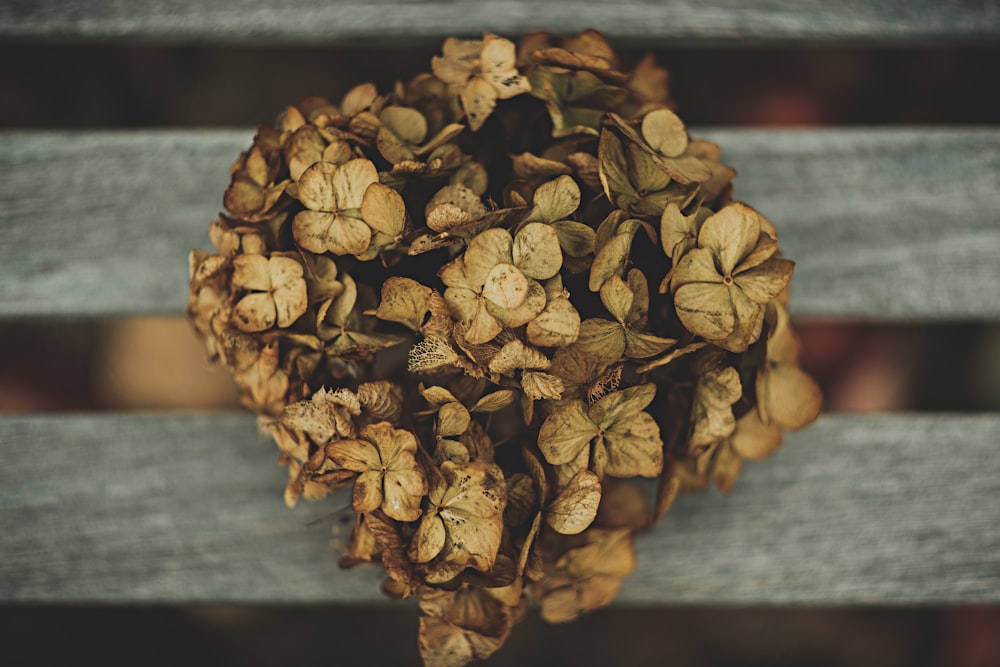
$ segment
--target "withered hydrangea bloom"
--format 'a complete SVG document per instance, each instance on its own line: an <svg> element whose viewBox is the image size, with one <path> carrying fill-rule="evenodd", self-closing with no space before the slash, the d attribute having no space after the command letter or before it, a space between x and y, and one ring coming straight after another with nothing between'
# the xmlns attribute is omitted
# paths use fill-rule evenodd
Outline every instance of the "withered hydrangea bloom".
<svg viewBox="0 0 1000 667"><path fill-rule="evenodd" d="M563 622L608 603L635 565L634 537L669 508L677 492L714 485L732 491L744 462L762 459L779 447L783 432L813 422L822 407L818 387L798 366L799 346L788 317L788 289L794 264L780 255L777 230L762 214L732 198L734 170L724 164L719 146L691 137L670 102L667 73L648 56L629 70L598 31L590 30L570 38L532 32L517 43L489 33L480 40L448 39L426 72L385 92L361 83L335 103L316 96L284 109L273 124L263 125L232 169L221 215L208 228L217 253L191 252L189 315L211 358L231 368L244 405L258 413L262 429L274 437L289 473L285 501L320 500L342 489L357 516L340 565L381 562L389 595L420 599L419 651L428 666L459 666L496 652L533 598L548 621ZM655 499L627 480L636 476L659 480Z"/></svg>

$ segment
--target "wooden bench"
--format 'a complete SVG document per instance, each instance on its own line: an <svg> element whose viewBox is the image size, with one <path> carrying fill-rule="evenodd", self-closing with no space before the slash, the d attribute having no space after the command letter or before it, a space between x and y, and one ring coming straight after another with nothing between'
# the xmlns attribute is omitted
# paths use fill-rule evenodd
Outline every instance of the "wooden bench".
<svg viewBox="0 0 1000 667"><path fill-rule="evenodd" d="M305 530L305 523L325 511L305 502L291 512L282 503L285 472L274 465L275 447L257 434L250 414L7 414L0 416L0 601L8 603L246 603L305 602L370 603L380 599L378 569L339 571L325 529ZM813 427L791 436L773 459L748 468L729 499L710 493L683 497L652 533L638 539L638 567L618 598L621 603L886 604L1000 602L1000 414L827 414ZM906 322L1000 320L1000 126L839 128L801 130L694 128L723 147L725 159L740 171L736 193L776 222L786 253L797 261L793 306L795 316ZM595 25L617 41L648 45L870 44L995 43L1000 36L1000 5L991 1L873 0L774 2L759 0L472 2L188 0L35 0L0 4L0 39L19 42L352 43L382 47L490 30L514 35L537 26L567 32ZM206 225L219 207L231 161L253 136L249 128L210 130L0 131L0 319L60 321L184 312L188 247L207 244Z"/></svg>

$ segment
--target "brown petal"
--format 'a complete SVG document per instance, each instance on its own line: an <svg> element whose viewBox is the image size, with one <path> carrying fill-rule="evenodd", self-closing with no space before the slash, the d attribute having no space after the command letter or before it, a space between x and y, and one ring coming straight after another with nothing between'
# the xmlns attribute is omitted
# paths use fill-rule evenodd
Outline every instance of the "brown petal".
<svg viewBox="0 0 1000 667"><path fill-rule="evenodd" d="M553 465L567 463L573 460L600 431L587 415L583 401L573 400L559 405L546 419L541 426L538 437L538 446L548 462Z"/></svg>
<svg viewBox="0 0 1000 667"><path fill-rule="evenodd" d="M688 143L688 136L684 124L678 116L668 109L662 108L650 112L643 117L641 128L642 136L654 150L667 157L677 157L684 153Z"/></svg>
<svg viewBox="0 0 1000 667"><path fill-rule="evenodd" d="M730 440L733 451L741 457L751 460L760 460L767 457L779 447L782 441L781 429L774 425L767 425L762 422L756 411L751 410L737 421L735 430Z"/></svg>
<svg viewBox="0 0 1000 667"><path fill-rule="evenodd" d="M443 404L439 410L437 432L440 437L447 437L456 436L464 433L469 426L471 420L471 416L469 412L461 403L455 402L452 402Z"/></svg>
<svg viewBox="0 0 1000 667"><path fill-rule="evenodd" d="M279 327L286 328L290 326L306 311L308 304L307 286L304 280L300 278L292 284L276 289L273 294L273 300L277 315L277 323Z"/></svg>
<svg viewBox="0 0 1000 667"><path fill-rule="evenodd" d="M343 440L334 442L326 446L326 455L339 467L357 472L375 469L380 469L382 461L378 451L374 445L364 440Z"/></svg>
<svg viewBox="0 0 1000 667"><path fill-rule="evenodd" d="M760 234L760 218L756 211L742 203L737 202L726 206L703 222L698 238L699 247L709 249L719 260L719 268L723 275L731 275L741 260L755 248Z"/></svg>
<svg viewBox="0 0 1000 667"><path fill-rule="evenodd" d="M612 274L600 287L600 293L601 301L615 319L622 323L624 323L633 303L634 295L628 284L620 277Z"/></svg>
<svg viewBox="0 0 1000 667"><path fill-rule="evenodd" d="M796 430L814 421L820 414L822 407L822 394L814 380L793 363L782 363L768 366L759 373L756 384L758 403L758 411L764 423L774 425L786 430Z"/></svg>
<svg viewBox="0 0 1000 667"><path fill-rule="evenodd" d="M795 263L787 259L773 258L758 266L735 276L735 283L751 301L760 304L765 304L775 299L788 284L791 278Z"/></svg>
<svg viewBox="0 0 1000 667"><path fill-rule="evenodd" d="M730 295L731 288L725 285L700 282L683 284L674 294L675 307L679 318L686 329L695 334L711 340L725 338L732 333L736 325L736 317Z"/></svg>
<svg viewBox="0 0 1000 667"><path fill-rule="evenodd" d="M635 476L656 477L661 473L663 465L662 441L657 423L647 412L640 412L617 422L604 435L608 456L606 474L617 477L631 477Z"/></svg>
<svg viewBox="0 0 1000 667"><path fill-rule="evenodd" d="M420 506L421 500L427 489L427 483L422 471L417 466L414 458L413 468L404 470L392 470L385 472L383 480L383 499L380 507L386 515L400 521L414 521L419 518L422 512Z"/></svg>
<svg viewBox="0 0 1000 667"><path fill-rule="evenodd" d="M621 275L627 262L633 238L632 233L618 233L610 241L598 251L591 268L589 280L589 290L597 292L607 279L614 275Z"/></svg>
<svg viewBox="0 0 1000 667"><path fill-rule="evenodd" d="M440 517L432 513L424 514L408 549L408 554L415 563L426 563L436 557L441 551L445 544L447 536L444 525Z"/></svg>
<svg viewBox="0 0 1000 667"><path fill-rule="evenodd" d="M645 409L652 402L658 388L652 383L646 383L611 393L601 399L588 410L588 416L596 424L604 429L612 428L618 421L628 421L632 415Z"/></svg>
<svg viewBox="0 0 1000 667"><path fill-rule="evenodd" d="M361 206L361 215L366 224L374 230L381 232L393 239L402 232L404 226L406 214L403 198L393 189L380 183L373 183L366 190Z"/></svg>
<svg viewBox="0 0 1000 667"><path fill-rule="evenodd" d="M422 327L424 318L428 311L428 302L434 290L410 278L394 276L387 279L382 285L381 300L375 315L380 319L400 323L415 331L420 331Z"/></svg>
<svg viewBox="0 0 1000 667"><path fill-rule="evenodd" d="M415 109L391 105L383 109L379 117L384 126L405 142L413 145L420 144L427 135L427 122L423 115Z"/></svg>
<svg viewBox="0 0 1000 667"><path fill-rule="evenodd" d="M575 535L589 527L596 515L601 499L601 484L598 476L587 470L580 470L545 510L545 521L557 532L568 535Z"/></svg>
<svg viewBox="0 0 1000 667"><path fill-rule="evenodd" d="M625 352L625 335L621 324L598 318L591 318L582 322L575 348L585 355L595 360L611 363L618 361Z"/></svg>
<svg viewBox="0 0 1000 667"><path fill-rule="evenodd" d="M352 506L356 512L369 512L379 508L383 500L382 488L384 474L379 470L369 470L359 474L355 481L352 496Z"/></svg>

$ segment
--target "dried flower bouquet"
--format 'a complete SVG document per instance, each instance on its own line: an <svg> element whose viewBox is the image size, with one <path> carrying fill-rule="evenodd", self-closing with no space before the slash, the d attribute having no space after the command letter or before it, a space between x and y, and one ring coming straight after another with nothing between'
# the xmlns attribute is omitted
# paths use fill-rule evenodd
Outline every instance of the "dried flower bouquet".
<svg viewBox="0 0 1000 667"><path fill-rule="evenodd" d="M426 72L382 95L369 83L351 89L338 105L314 96L285 109L274 124L260 127L252 145L233 165L224 209L208 231L218 253L192 252L188 314L212 357L232 369L244 403L274 438L291 475L284 496L289 505L350 486L356 521L342 566L380 562L390 596L420 598L419 648L427 665L462 665L496 652L533 598L548 621L563 622L610 602L635 563L633 537L668 510L678 490L698 490L713 482L728 493L745 461L763 458L779 447L783 432L814 421L822 403L816 384L797 366L799 347L786 311L793 263L779 254L776 229L758 211L732 199L733 170L723 164L715 144L691 138L670 104L667 73L648 57L628 69L596 30L567 39L533 32L516 44L489 33L479 40L448 39ZM654 497L629 478L657 479Z"/></svg>

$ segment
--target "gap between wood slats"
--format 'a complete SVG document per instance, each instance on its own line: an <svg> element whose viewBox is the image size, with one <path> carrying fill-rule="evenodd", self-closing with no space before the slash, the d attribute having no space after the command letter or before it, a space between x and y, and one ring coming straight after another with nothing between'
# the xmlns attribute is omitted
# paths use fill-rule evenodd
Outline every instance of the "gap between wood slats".
<svg viewBox="0 0 1000 667"><path fill-rule="evenodd" d="M784 253L797 262L792 304L795 315L925 319L1000 319L1000 272L1000 128L771 130L714 128L694 132L720 143L725 161L738 169L736 196L757 207L776 224ZM83 132L0 132L0 317L178 314L184 311L188 249L207 246L207 226L220 208L231 162L253 139L249 130L161 130Z"/></svg>
<svg viewBox="0 0 1000 667"><path fill-rule="evenodd" d="M307 522L345 505L346 497L287 510L282 503L285 472L274 465L275 445L259 437L249 415L101 416L5 416L0 419L0 438L4 460L0 475L0 601L69 602L373 602L380 599L378 568L339 571L328 526L307 528ZM898 415L824 416L816 426L789 436L783 448L767 461L748 465L728 499L713 492L683 496L652 532L637 539L638 567L618 598L622 603L897 604L1000 602L1000 457L995 456L1000 415ZM347 539L348 523L340 524L333 543Z"/></svg>
<svg viewBox="0 0 1000 667"><path fill-rule="evenodd" d="M106 0L35 0L7 2L0 7L0 37L28 39L79 40L131 39L174 42L207 41L274 43L360 43L438 39L453 34L476 36L486 30L513 35L540 28L569 33L596 26L611 37L644 41L772 43L825 40L874 43L985 41L1000 35L1000 11L994 3L977 0L953 0L945 4L934 0L844 0L835 4L820 0L774 1L758 0L678 0L668 3L647 0L564 0L548 2L477 0L430 0L417 3L388 0L310 2L293 0L277 4L263 0L131 0L128 4Z"/></svg>

